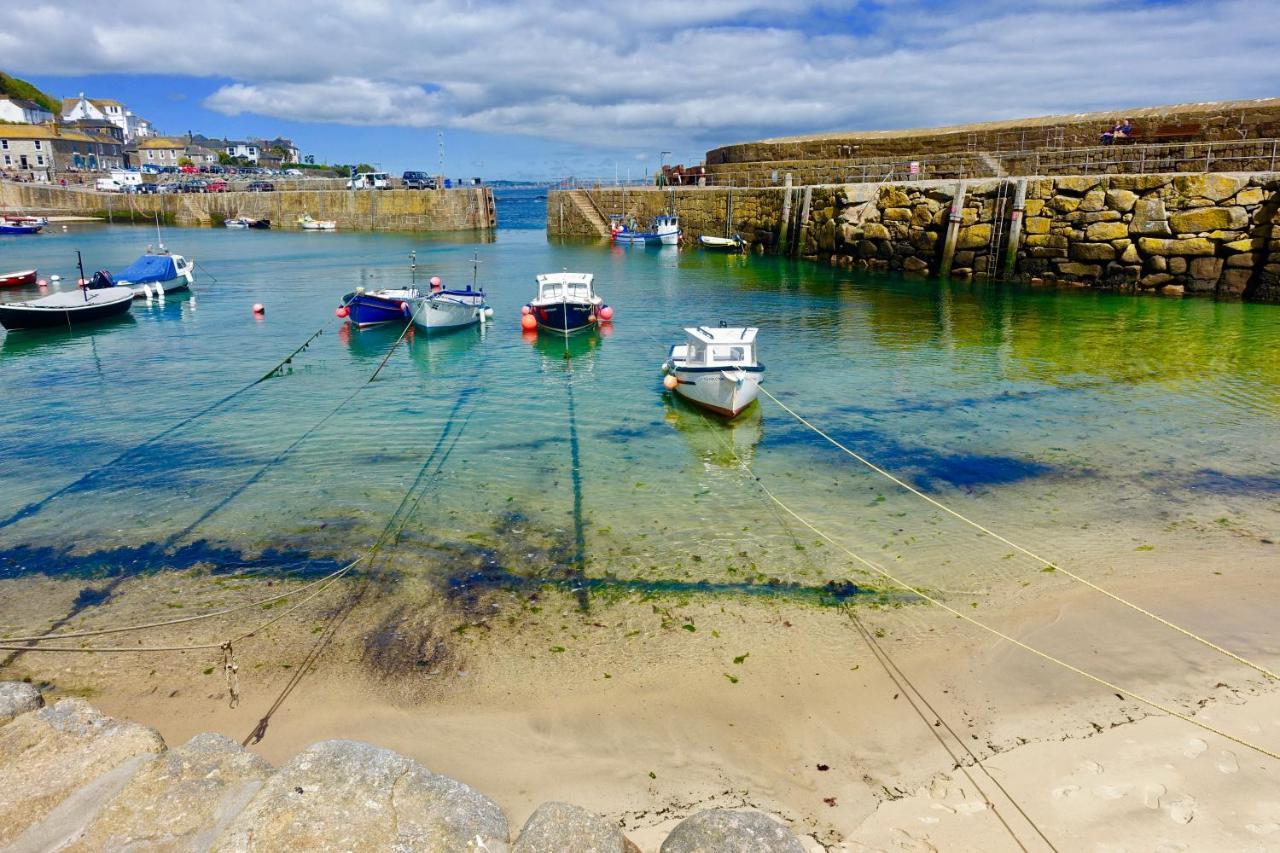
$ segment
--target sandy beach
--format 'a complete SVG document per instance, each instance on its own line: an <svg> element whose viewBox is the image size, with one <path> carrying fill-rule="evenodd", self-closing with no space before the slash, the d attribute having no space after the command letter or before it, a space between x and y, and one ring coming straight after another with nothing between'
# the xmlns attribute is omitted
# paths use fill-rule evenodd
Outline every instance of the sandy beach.
<svg viewBox="0 0 1280 853"><path fill-rule="evenodd" d="M272 715L256 751L278 764L317 740L344 736L395 749L493 796L517 824L547 799L572 801L618 822L641 849L652 850L681 818L706 807L756 808L778 816L817 850L1140 850L1269 849L1280 835L1280 795L1275 760L1101 688L919 602L883 608L866 599L839 607L802 604L782 598L624 597L584 609L566 592L490 591L459 604L431 586L400 579L392 596L369 591L354 604L355 580L236 648L243 701L230 709L218 652L166 654L24 654L3 673L46 683L48 695L85 695L107 712L155 727L172 744L211 729L241 740L249 734L320 640L337 627L319 660ZM1280 749L1280 693L1265 677L1078 585L1059 577L973 599L976 617L1039 649L1272 751ZM1269 604L1280 591L1280 579L1259 574L1275 547L1251 538L1230 549L1193 544L1154 565L1133 556L1104 582L1111 589L1264 665L1278 666L1276 628ZM127 579L104 606L86 610L62 631L153 616L164 601L210 610L285 592L285 581L213 579L200 571ZM7 631L63 616L86 583L35 577L3 582L0 621ZM217 633L208 622L147 631L146 644L193 643Z"/></svg>

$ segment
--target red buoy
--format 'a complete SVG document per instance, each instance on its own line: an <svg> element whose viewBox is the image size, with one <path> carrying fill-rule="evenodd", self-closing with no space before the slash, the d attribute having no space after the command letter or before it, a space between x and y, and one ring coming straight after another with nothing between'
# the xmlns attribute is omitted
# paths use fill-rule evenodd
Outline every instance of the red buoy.
<svg viewBox="0 0 1280 853"><path fill-rule="evenodd" d="M537 323L536 319L530 314L524 314L521 319L521 326L523 330L528 331L536 329Z"/></svg>
<svg viewBox="0 0 1280 853"><path fill-rule="evenodd" d="M260 315L264 313L265 309L263 304L259 303L254 303L252 310L255 315Z"/></svg>
<svg viewBox="0 0 1280 853"><path fill-rule="evenodd" d="M532 310L531 305L523 305L521 310L522 315L527 315L531 314Z"/></svg>
<svg viewBox="0 0 1280 853"><path fill-rule="evenodd" d="M614 311L610 305L603 305L599 312L600 320L609 321L614 317Z"/></svg>
<svg viewBox="0 0 1280 853"><path fill-rule="evenodd" d="M338 318L343 319L347 318L349 315L349 309L344 305L337 308L335 314Z"/></svg>

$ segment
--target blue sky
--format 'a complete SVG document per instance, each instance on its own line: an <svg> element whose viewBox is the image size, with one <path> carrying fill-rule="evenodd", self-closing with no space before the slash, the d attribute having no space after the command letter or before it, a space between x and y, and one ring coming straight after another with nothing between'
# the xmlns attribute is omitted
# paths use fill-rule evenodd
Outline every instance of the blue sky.
<svg viewBox="0 0 1280 853"><path fill-rule="evenodd" d="M153 3L116 0L108 17L90 0L28 0L23 15L8 16L0 35L0 66L58 96L114 97L170 134L289 136L318 160L375 163L390 171L437 167L439 132L444 132L446 170L450 175L517 178L640 176L670 150L667 162L697 162L709 147L752 139L836 130L922 126L1133 106L1280 96L1280 20L1273 0L1169 0L1119 3L1108 0L701 0L660 0L598 7L541 0L355 0L329 5L223 3L208 7L197 27L157 14Z"/></svg>

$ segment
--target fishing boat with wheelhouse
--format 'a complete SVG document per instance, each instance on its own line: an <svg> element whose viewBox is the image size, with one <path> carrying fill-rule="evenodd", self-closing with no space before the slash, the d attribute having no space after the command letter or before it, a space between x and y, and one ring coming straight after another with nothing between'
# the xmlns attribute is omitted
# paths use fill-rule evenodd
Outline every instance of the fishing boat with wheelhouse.
<svg viewBox="0 0 1280 853"><path fill-rule="evenodd" d="M664 387L695 404L729 418L735 417L755 401L764 367L756 358L756 340L758 329L753 327L729 327L723 324L716 328L702 326L685 329L686 343L672 346L667 359L662 366Z"/></svg>
<svg viewBox="0 0 1280 853"><path fill-rule="evenodd" d="M630 245L674 245L678 243L681 235L678 216L670 214L656 216L648 229L642 229L633 221L625 221L619 216L611 217L610 232L612 241L617 244Z"/></svg>
<svg viewBox="0 0 1280 853"><path fill-rule="evenodd" d="M526 314L533 317L538 328L566 334L590 328L596 325L600 317L600 312L608 308L593 288L593 274L563 272L537 275L538 296L526 306Z"/></svg>

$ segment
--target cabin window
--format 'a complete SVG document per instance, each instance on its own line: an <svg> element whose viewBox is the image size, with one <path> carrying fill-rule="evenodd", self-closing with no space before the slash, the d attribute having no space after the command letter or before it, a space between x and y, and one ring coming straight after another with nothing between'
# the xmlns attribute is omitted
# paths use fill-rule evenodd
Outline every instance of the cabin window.
<svg viewBox="0 0 1280 853"><path fill-rule="evenodd" d="M699 345L695 344L690 346L688 353L688 361L691 363L700 363L704 361L704 349Z"/></svg>
<svg viewBox="0 0 1280 853"><path fill-rule="evenodd" d="M740 361L744 359L745 351L743 347L717 347L713 355L714 360L723 362L730 361Z"/></svg>

